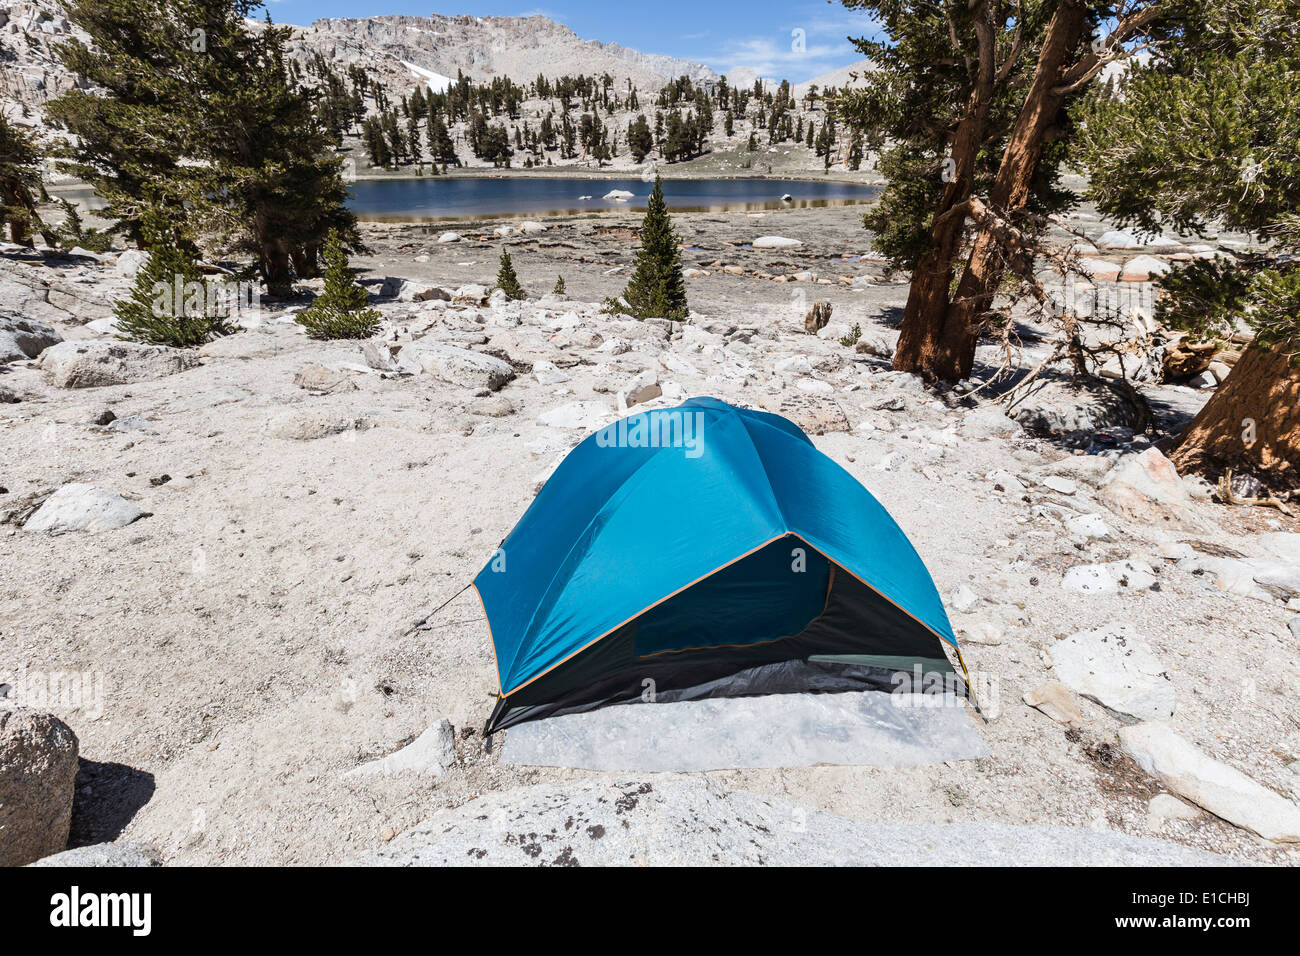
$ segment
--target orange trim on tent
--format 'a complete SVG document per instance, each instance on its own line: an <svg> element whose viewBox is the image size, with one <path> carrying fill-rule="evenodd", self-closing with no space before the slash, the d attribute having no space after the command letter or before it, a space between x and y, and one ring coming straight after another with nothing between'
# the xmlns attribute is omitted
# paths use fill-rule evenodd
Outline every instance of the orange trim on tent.
<svg viewBox="0 0 1300 956"><path fill-rule="evenodd" d="M471 581L471 585L480 603L480 607L482 611L489 630L489 637L494 663L494 667L498 673L498 679L499 689L502 684L500 668L500 664L495 651L495 642L493 636L491 623L482 597L475 584Z"/></svg>

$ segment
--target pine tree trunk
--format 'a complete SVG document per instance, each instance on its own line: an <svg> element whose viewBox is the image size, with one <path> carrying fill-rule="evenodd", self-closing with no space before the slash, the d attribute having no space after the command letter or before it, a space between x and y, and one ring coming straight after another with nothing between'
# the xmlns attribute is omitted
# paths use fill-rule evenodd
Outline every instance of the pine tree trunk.
<svg viewBox="0 0 1300 956"><path fill-rule="evenodd" d="M1291 363L1281 348L1268 349L1248 347L1214 395L1179 437L1171 458L1181 473L1195 472L1215 481L1228 467L1254 474L1276 489L1300 487L1300 365Z"/></svg>
<svg viewBox="0 0 1300 956"><path fill-rule="evenodd" d="M985 12L982 4L976 12L976 29L980 33L982 46L979 73L960 121L952 137L950 157L953 164L953 179L944 190L932 221L928 248L914 268L893 365L894 369L922 374L928 379L958 378L951 349L947 347L946 321L949 310L952 274L967 216L962 207L972 196L975 163L986 133L987 117L992 104L994 81L993 51L996 47L989 22L981 19Z"/></svg>
<svg viewBox="0 0 1300 956"><path fill-rule="evenodd" d="M305 245L295 245L290 251L290 259L294 270L299 278L313 278L320 275L319 262L320 243L313 242Z"/></svg>
<svg viewBox="0 0 1300 956"><path fill-rule="evenodd" d="M1047 28L1033 80L1008 141L989 200L990 210L999 217L1010 218L1025 207L1036 175L1049 128L1056 122L1065 98L1053 92L1072 57L1085 28L1087 9L1077 0L1065 0L1057 8ZM991 306L1006 269L1005 253L990 224L981 225L944 325L945 336L942 348L954 380L970 376L983 317Z"/></svg>
<svg viewBox="0 0 1300 956"><path fill-rule="evenodd" d="M913 272L893 366L897 370L919 373L929 378L954 379L953 353L947 347L946 321L949 310L952 273L967 215L957 208L971 196L975 163L992 97L978 90L953 139L951 156L954 166L954 179L945 189L931 226L931 233L927 252L920 258Z"/></svg>
<svg viewBox="0 0 1300 956"><path fill-rule="evenodd" d="M6 209L16 210L7 223L10 235L9 241L17 245L33 246L30 224L21 211L28 205L27 198L20 186L5 182L0 185L0 201ZM6 222L0 221L0 227L4 226Z"/></svg>
<svg viewBox="0 0 1300 956"><path fill-rule="evenodd" d="M953 266L965 217L958 213L932 228L929 248L913 271L898 344L893 363L894 369L944 379L954 377L949 355L944 354L945 328Z"/></svg>
<svg viewBox="0 0 1300 956"><path fill-rule="evenodd" d="M292 290L291 260L288 244L282 237L272 236L261 241L261 265L268 296L282 296L290 294Z"/></svg>

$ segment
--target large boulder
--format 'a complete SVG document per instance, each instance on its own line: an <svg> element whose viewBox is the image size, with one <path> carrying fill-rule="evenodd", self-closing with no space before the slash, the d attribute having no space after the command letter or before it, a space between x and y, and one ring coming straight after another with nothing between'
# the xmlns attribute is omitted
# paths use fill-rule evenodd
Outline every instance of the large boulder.
<svg viewBox="0 0 1300 956"><path fill-rule="evenodd" d="M126 342L69 341L52 346L41 354L39 365L52 385L64 388L79 388L129 384L159 379L198 366L201 362L191 350Z"/></svg>
<svg viewBox="0 0 1300 956"><path fill-rule="evenodd" d="M48 323L22 317L0 315L0 365L12 362L36 358L46 349L63 341L62 336Z"/></svg>
<svg viewBox="0 0 1300 956"><path fill-rule="evenodd" d="M147 514L144 510L114 492L85 483L70 483L60 488L46 499L24 524L24 530L33 532L46 531L52 532L81 531L99 532L123 527Z"/></svg>
<svg viewBox="0 0 1300 956"><path fill-rule="evenodd" d="M755 239L752 244L754 249L781 249L798 247L802 245L801 241L796 239L779 236L762 236Z"/></svg>
<svg viewBox="0 0 1300 956"><path fill-rule="evenodd" d="M1127 428L1137 431L1144 430L1150 419L1150 411L1141 395L1130 386L1099 381L1073 382L1067 379L1041 378L1019 390L1013 399L1008 414L1027 430L1041 434L1059 435L1079 431L1094 431L1112 428Z"/></svg>
<svg viewBox="0 0 1300 956"><path fill-rule="evenodd" d="M1185 528L1197 528L1201 524L1191 509L1192 499L1185 483L1181 481L1174 466L1158 449L1151 447L1138 454L1125 458L1108 473L1101 486L1099 498L1107 507L1133 518L1151 523L1168 524Z"/></svg>
<svg viewBox="0 0 1300 956"><path fill-rule="evenodd" d="M77 281L79 277L59 275L63 270L49 269L37 264L0 256L0 305L7 313L19 315L27 319L83 325L89 321L109 316L121 291L115 283Z"/></svg>
<svg viewBox="0 0 1300 956"><path fill-rule="evenodd" d="M161 866L161 861L154 848L138 843L127 842L123 843L104 843L70 849L43 858L29 865L37 868L58 867L95 868L150 867Z"/></svg>
<svg viewBox="0 0 1300 956"><path fill-rule="evenodd" d="M495 357L470 350L447 345L419 341L403 347L399 357L403 365L415 367L423 372L448 383L467 388L496 391L515 378L516 372L509 363Z"/></svg>
<svg viewBox="0 0 1300 956"><path fill-rule="evenodd" d="M1058 866L1223 864L1223 858L1171 843L1088 828L972 823L948 825L906 825L850 820L780 797L746 793L711 780L641 780L605 778L490 792L459 807L437 813L358 862L376 866L500 865L527 866L830 865L887 866L1054 865Z"/></svg>
<svg viewBox="0 0 1300 956"><path fill-rule="evenodd" d="M115 270L118 275L127 279L133 279L148 260L149 254L145 251L130 249L119 254L115 266Z"/></svg>
<svg viewBox="0 0 1300 956"><path fill-rule="evenodd" d="M1127 624L1117 624L1074 634L1055 645L1051 651L1054 672L1059 680L1076 692L1120 714L1146 720L1168 719L1175 708L1175 693L1166 668L1154 656L1145 642Z"/></svg>
<svg viewBox="0 0 1300 956"><path fill-rule="evenodd" d="M1141 767L1171 790L1227 821L1274 842L1300 843L1300 807L1231 767L1210 757L1165 725L1158 723L1144 723L1120 729L1119 737L1123 748Z"/></svg>
<svg viewBox="0 0 1300 956"><path fill-rule="evenodd" d="M21 866L65 849L70 831L75 779L78 767L78 739L71 729L57 717L23 708L0 710L0 866Z"/></svg>

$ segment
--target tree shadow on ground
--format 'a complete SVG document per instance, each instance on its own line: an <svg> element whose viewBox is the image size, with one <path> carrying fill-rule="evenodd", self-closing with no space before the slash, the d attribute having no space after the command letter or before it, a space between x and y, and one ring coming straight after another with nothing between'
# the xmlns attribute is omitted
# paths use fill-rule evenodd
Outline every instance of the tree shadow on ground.
<svg viewBox="0 0 1300 956"><path fill-rule="evenodd" d="M882 307L872 314L872 320L884 326L892 329L897 328L901 325L904 313L904 309L898 306Z"/></svg>
<svg viewBox="0 0 1300 956"><path fill-rule="evenodd" d="M79 762L68 846L72 848L108 842L117 838L137 813L152 797L156 789L154 775L119 763L93 761L82 758Z"/></svg>

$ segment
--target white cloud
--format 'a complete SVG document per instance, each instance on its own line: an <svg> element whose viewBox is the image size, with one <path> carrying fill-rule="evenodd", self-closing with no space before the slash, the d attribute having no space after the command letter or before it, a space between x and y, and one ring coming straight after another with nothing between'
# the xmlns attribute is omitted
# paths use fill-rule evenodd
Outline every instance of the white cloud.
<svg viewBox="0 0 1300 956"><path fill-rule="evenodd" d="M877 22L859 12L817 4L801 7L788 22L769 33L738 38L726 42L720 50L703 54L703 59L723 74L744 66L753 69L763 76L800 83L860 59L862 54L846 38L874 35L878 26Z"/></svg>

